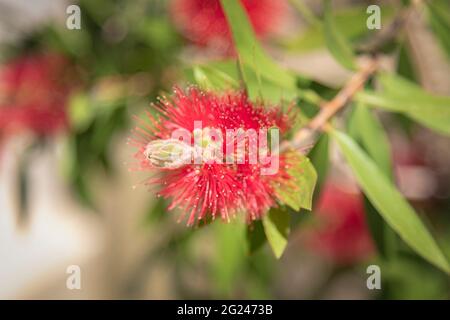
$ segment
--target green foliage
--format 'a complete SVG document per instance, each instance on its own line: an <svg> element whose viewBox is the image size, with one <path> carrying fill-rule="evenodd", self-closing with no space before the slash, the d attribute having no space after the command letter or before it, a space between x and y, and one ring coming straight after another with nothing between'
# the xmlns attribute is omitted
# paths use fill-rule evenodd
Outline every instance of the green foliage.
<svg viewBox="0 0 450 320"><path fill-rule="evenodd" d="M283 95L292 95L296 90L296 77L292 74L281 68L266 54L256 38L252 27L240 2L236 0L220 0L231 28L234 42L238 55L240 72L249 93L250 98L255 98L261 95L264 98L270 99L266 94L266 90L262 90L260 86L267 85L278 85L279 97ZM254 90L258 88L261 90Z"/></svg>
<svg viewBox="0 0 450 320"><path fill-rule="evenodd" d="M24 226L28 223L30 210L30 178L29 167L32 162L33 158L37 152L41 151L41 150L45 143L45 140L39 140L27 146L20 155L19 160L17 164L16 185L16 195L15 199L17 204L15 208L17 211L17 224L20 226Z"/></svg>
<svg viewBox="0 0 450 320"><path fill-rule="evenodd" d="M355 65L353 52L351 46L348 42L346 38L340 33L337 27L334 22L332 14L331 4L329 0L325 0L324 3L325 10L324 11L324 29L325 41L328 48L330 52L334 57L341 65L347 68L352 70L356 69Z"/></svg>
<svg viewBox="0 0 450 320"><path fill-rule="evenodd" d="M336 131L331 132L333 137L338 144L354 173L359 184L370 201L387 222L399 235L403 240L421 256L445 272L450 273L450 267L445 257L428 231L414 210L393 185L386 176L359 146L349 137L343 133Z"/></svg>
<svg viewBox="0 0 450 320"><path fill-rule="evenodd" d="M450 59L450 16L449 12L450 8L448 1L434 1L426 2L428 8L429 16L429 21L432 28L436 36L439 40L449 59Z"/></svg>
<svg viewBox="0 0 450 320"><path fill-rule="evenodd" d="M242 245L245 241L245 224L238 222L228 224L220 223L213 224L216 244L215 252L218 255L213 266L212 271L214 275L215 285L218 291L219 292L227 296L231 296L232 290L236 285L246 257L244 247Z"/></svg>
<svg viewBox="0 0 450 320"><path fill-rule="evenodd" d="M316 198L320 192L323 184L327 176L328 171L329 167L329 139L328 135L324 134L320 136L320 137L308 155L311 161L311 162L317 173L317 181L314 193L314 198Z"/></svg>
<svg viewBox="0 0 450 320"><path fill-rule="evenodd" d="M270 246L276 258L280 258L282 255L287 245L288 241L288 237L290 230L290 216L288 212L285 208L273 208L264 216L262 221L265 233Z"/></svg>
<svg viewBox="0 0 450 320"><path fill-rule="evenodd" d="M193 76L196 83L202 88L208 90L224 90L232 88L238 88L239 84L235 77L232 76L216 67L209 65L199 65L192 68ZM225 65L226 69L229 70L231 69ZM233 68L233 66L230 67Z"/></svg>
<svg viewBox="0 0 450 320"><path fill-rule="evenodd" d="M349 122L349 134L360 143L384 174L392 180L392 166L389 141L382 125L374 113L361 103L354 106L352 116Z"/></svg>
<svg viewBox="0 0 450 320"><path fill-rule="evenodd" d="M289 101L295 98L300 92L292 89L281 87L277 84L260 76L250 67L239 63L233 60L223 60L221 61L215 61L200 65L196 65L191 68L186 68L186 74L189 80L196 83L204 89L220 91L232 88L237 90L243 82L242 75L242 69L246 76L245 81L245 86L248 96L253 100L262 100L268 103L278 104L283 101Z"/></svg>
<svg viewBox="0 0 450 320"><path fill-rule="evenodd" d="M351 116L349 120L348 129L349 133L353 139L361 145L363 149L371 158L386 177L392 181L394 180L392 166L390 147L387 135L381 123L373 112L366 107L363 103L358 103L354 105ZM365 196L364 201L365 210L368 224L380 255L385 258L392 258L394 254L396 240L396 236L390 226L385 222L380 214Z"/></svg>
<svg viewBox="0 0 450 320"><path fill-rule="evenodd" d="M381 90L365 89L354 97L356 101L348 104L352 109L348 124L349 136L335 130L321 136L307 157L291 149L285 154L289 159L287 171L293 178L290 182L272 183L280 207L270 209L263 219L248 226L239 220L230 224L205 222L194 230L162 225L173 221L165 218L166 202L160 198L146 211L144 226L157 223L167 241L156 250L175 265L175 285L181 287L183 269L200 267L205 261L191 257L192 238L210 231L212 240L200 256L207 260L206 272L210 272L212 289L221 297L233 297L237 293L259 298L270 298L270 281L277 262L262 248L267 241L276 258L280 258L286 249L291 228L304 226L299 219L309 219L309 215L295 214L303 209L311 210L329 171L331 137L337 143L365 194L367 217L380 254L383 277L395 291L390 297L401 298L445 298L448 287L448 274L436 271L435 267L450 274L448 261L415 211L394 185L393 166L387 134L372 107L399 114L409 123L416 122L444 134L450 134L450 97L433 95L416 85L417 75L411 59L411 50L397 34L387 43L399 49L397 74L380 73L370 78L368 88L377 88L373 83L381 85ZM78 91L70 97L68 110L71 132L65 143L63 167L66 176L82 202L95 208L91 179L101 168L106 173L112 173L110 147L117 132L126 127L129 115L176 81L181 42L167 14L165 1L96 1L80 0L83 29L75 32L53 25L38 33L23 48L61 51L70 57L80 70L80 85ZM294 128L286 137L307 125L338 92L340 88L327 87L313 80L280 67L260 45L240 0L220 0L231 29L237 58L205 62L185 67L186 78L204 89L222 92L230 89L246 91L251 100L284 106L290 101L295 113ZM300 51L325 47L338 63L354 72L356 68L356 59L353 48L361 48L359 41L378 32L366 28L366 5L332 9L330 0L325 1L323 19L318 19L302 2L291 0L310 25L299 37L296 33L284 45L284 49ZM446 0L424 1L432 30L450 57L450 18ZM26 218L28 194L27 166L31 158L26 152L19 162L18 185L22 214ZM149 88L143 95L133 96L126 88L134 76L143 72L150 77ZM104 79L119 78L120 85L106 88L106 94L97 89ZM389 5L382 5L382 26L387 26L394 9ZM390 117L398 126L398 118ZM397 233L405 243L398 241ZM152 254L146 260L155 260ZM345 117L348 113L337 113Z"/></svg>
<svg viewBox="0 0 450 320"><path fill-rule="evenodd" d="M309 24L313 26L318 26L320 25L320 21L314 14L303 0L289 0L290 4L297 10L308 23Z"/></svg>
<svg viewBox="0 0 450 320"><path fill-rule="evenodd" d="M382 73L377 78L381 83L383 90L379 92L375 92L371 90L366 90L357 94L356 99L367 104L367 105L382 108L389 111L402 113L423 125L443 134L450 134L450 97L434 95L425 91L415 84L397 75Z"/></svg>
<svg viewBox="0 0 450 320"><path fill-rule="evenodd" d="M254 221L251 225L247 227L247 231L246 235L248 247L248 254L252 254L262 247L265 243L267 239L265 234L263 225L261 221Z"/></svg>
<svg viewBox="0 0 450 320"><path fill-rule="evenodd" d="M399 45L399 50L397 64L397 71L396 69L397 74L411 81L415 82L417 78L417 72L414 67L413 63L411 59L411 54L408 49L408 47L406 41L405 41L400 44Z"/></svg>
<svg viewBox="0 0 450 320"><path fill-rule="evenodd" d="M383 278L390 288L388 298L391 299L448 299L448 292L449 284L447 275L440 272L436 272L437 270L429 265L410 256L402 256L397 259L388 263L381 262L380 265L383 271Z"/></svg>
<svg viewBox="0 0 450 320"><path fill-rule="evenodd" d="M311 210L312 206L312 200L314 189L317 179L317 174L310 160L296 151L286 152L287 164L287 173L292 177L288 183L274 183L273 188L278 199L284 204L290 206L293 210L298 211L303 208Z"/></svg>
<svg viewBox="0 0 450 320"><path fill-rule="evenodd" d="M333 17L333 24L344 38L349 40L353 44L364 38L372 35L376 31L372 30L369 30L366 25L367 15L366 10L367 6L362 6L357 5L349 7L332 9ZM298 52L304 52L318 49L326 47L326 42L323 27L323 23L314 23L307 30L286 40L282 41L282 43L288 50ZM394 12L393 7L388 4L383 4L383 8L381 11L381 20L384 26L388 24Z"/></svg>
<svg viewBox="0 0 450 320"><path fill-rule="evenodd" d="M94 119L94 114L92 106L89 102L89 98L85 94L80 92L71 96L68 105L68 116L70 123L72 127L75 131L82 131L86 129Z"/></svg>

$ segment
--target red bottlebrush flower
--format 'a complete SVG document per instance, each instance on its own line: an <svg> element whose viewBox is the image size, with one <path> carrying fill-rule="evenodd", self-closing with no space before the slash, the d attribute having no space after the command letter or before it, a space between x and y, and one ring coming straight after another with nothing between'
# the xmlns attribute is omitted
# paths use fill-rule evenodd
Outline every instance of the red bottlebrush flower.
<svg viewBox="0 0 450 320"><path fill-rule="evenodd" d="M223 10L219 0L172 0L170 10L175 24L185 37L197 44L203 46L209 46L219 50L227 52L232 48L232 39L230 30ZM286 13L287 6L284 0L241 0L242 5L247 13L256 34L259 38L263 38L279 29L279 25Z"/></svg>
<svg viewBox="0 0 450 320"><path fill-rule="evenodd" d="M138 169L154 172L155 176L146 181L147 185L161 185L160 196L171 199L169 210L179 206L184 211L180 219L188 215L187 224L191 225L205 219L220 217L227 222L239 212L246 212L247 223L261 218L269 208L277 205L273 187L275 183L289 183L290 176L285 170L292 162L289 156L272 153L265 158L271 160L278 159L277 171L266 175L260 173L263 168L267 169L272 162L260 162L255 163L251 161L250 138L246 140L246 155L240 162L235 159L230 163L212 158L205 148L221 140L215 140L207 133L215 130L225 137L227 132L258 131L275 127L282 133L288 129L289 120L286 114L282 115L278 108L264 108L249 101L244 93L231 92L221 95L201 91L194 86L185 91L175 89L173 98L162 98L155 107L162 116L156 117L148 113L149 123L141 120L141 125L136 129L134 138L129 141L138 149L135 157L138 161ZM198 146L195 142L198 133L202 133L200 144L203 154L202 163L195 162ZM190 134L187 140L180 141L173 138L173 131L181 129ZM227 153L227 146L234 145L235 140L228 140L215 150L222 150L224 155L236 156L237 152ZM177 156L173 159L168 156L170 152L175 152ZM258 153L265 146L260 141ZM191 150L186 157L181 151ZM203 128L195 127L199 122ZM192 142L195 148L189 147ZM181 162L185 158L188 162Z"/></svg>
<svg viewBox="0 0 450 320"><path fill-rule="evenodd" d="M67 126L65 107L70 89L67 70L68 62L60 55L46 53L21 57L0 67L0 135L7 135L18 132L29 131L39 135L46 135L51 134Z"/></svg>
<svg viewBox="0 0 450 320"><path fill-rule="evenodd" d="M306 244L315 252L325 257L338 264L344 265L358 262L370 257L374 251L374 246L368 228L366 224L364 206L363 200L361 194L352 193L328 182L322 191L317 208L315 211L318 221L318 226L306 235Z"/></svg>

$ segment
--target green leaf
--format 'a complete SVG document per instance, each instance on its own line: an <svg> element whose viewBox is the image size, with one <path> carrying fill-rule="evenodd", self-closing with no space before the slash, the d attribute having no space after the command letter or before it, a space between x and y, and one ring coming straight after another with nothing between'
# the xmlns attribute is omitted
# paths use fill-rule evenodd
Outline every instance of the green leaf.
<svg viewBox="0 0 450 320"><path fill-rule="evenodd" d="M69 102L68 110L68 114L72 128L78 131L82 131L88 126L90 125L94 117L94 111L91 106L88 97L82 93L78 93L71 96Z"/></svg>
<svg viewBox="0 0 450 320"><path fill-rule="evenodd" d="M74 177L73 176L72 187L80 202L85 206L90 209L97 210L97 209L91 190L88 185L88 178L84 175L80 173L80 174Z"/></svg>
<svg viewBox="0 0 450 320"><path fill-rule="evenodd" d="M440 42L449 59L450 57L450 14L448 13L450 8L447 1L445 4L442 0L441 5L438 5L437 1L434 2L430 1L426 3L428 8L429 16L429 21L433 31Z"/></svg>
<svg viewBox="0 0 450 320"><path fill-rule="evenodd" d="M310 25L317 26L321 24L320 20L316 17L309 7L305 4L303 0L290 0L289 2L302 16Z"/></svg>
<svg viewBox="0 0 450 320"><path fill-rule="evenodd" d="M197 66L196 65L193 69L193 76L195 80L196 83L203 89L213 89L213 86L211 82L205 72L201 67Z"/></svg>
<svg viewBox="0 0 450 320"><path fill-rule="evenodd" d="M355 97L357 101L363 102L370 106L379 107L394 112L399 112L404 114L425 126L442 133L446 134L450 134L450 97L434 95L425 91L420 87L413 83L401 77L391 74L381 73L378 78L383 88L383 92L375 92L371 90L366 90L358 93Z"/></svg>
<svg viewBox="0 0 450 320"><path fill-rule="evenodd" d="M378 76L378 80L382 86L383 90L391 95L401 97L405 97L413 94L413 99L418 99L421 101L429 99L434 99L441 102L440 97L434 95L424 90L420 86L413 82L403 77L397 75L393 73L380 72Z"/></svg>
<svg viewBox="0 0 450 320"><path fill-rule="evenodd" d="M383 127L378 118L362 103L358 103L354 108L349 124L349 132L351 136L361 143L364 148L380 169L392 180L392 168L390 148L389 140Z"/></svg>
<svg viewBox="0 0 450 320"><path fill-rule="evenodd" d="M215 282L214 284L221 295L231 296L234 287L238 279L239 274L242 270L242 266L246 258L245 250L242 244L245 240L245 227L244 223L236 221L228 224L222 223L216 223L211 225L214 229L215 242L216 248L215 252L217 253L212 266L212 271L214 275Z"/></svg>
<svg viewBox="0 0 450 320"><path fill-rule="evenodd" d="M204 89L213 90L223 90L233 88L238 88L239 85L237 80L225 72L224 72L217 68L212 65L197 65L192 68L192 73L194 81L201 87Z"/></svg>
<svg viewBox="0 0 450 320"><path fill-rule="evenodd" d="M393 181L393 177L390 148L388 139L383 127L376 116L362 103L357 103L354 109L349 122L349 132L352 137L361 144L364 150L373 160L386 177ZM377 211L365 195L364 200L364 206L368 224L379 253L385 258L389 258L393 256L395 252L396 240L396 236L394 232Z"/></svg>
<svg viewBox="0 0 450 320"><path fill-rule="evenodd" d="M290 216L285 208L272 208L264 217L262 221L265 233L268 241L271 247L273 252L277 259L281 257L286 247L288 241L288 237L290 230Z"/></svg>
<svg viewBox="0 0 450 320"><path fill-rule="evenodd" d="M237 61L229 60L208 62L207 64L198 65L186 70L186 74L189 80L194 81L202 87L207 89L218 90L222 90L239 87L240 77L243 72L245 75L246 87L249 98L253 100L262 99L270 103L279 104L281 100L289 101L293 99L299 94L308 91L297 91L297 89L286 89L264 77L258 76L254 70L248 66L241 66L239 70Z"/></svg>
<svg viewBox="0 0 450 320"><path fill-rule="evenodd" d="M328 170L329 160L329 139L327 134L323 134L319 139L313 148L308 155L317 173L317 181L315 189L315 198L320 193L321 187L326 178Z"/></svg>
<svg viewBox="0 0 450 320"><path fill-rule="evenodd" d="M397 249L399 240L395 232L387 223L383 218L383 217L372 204L365 194L364 196L364 207L366 216L366 220L374 241L379 254L387 261L397 257Z"/></svg>
<svg viewBox="0 0 450 320"><path fill-rule="evenodd" d="M369 36L378 30L369 30L366 25L367 15L366 10L367 6L353 5L352 6L343 8L336 8L333 12L334 24L344 37L352 41L352 43ZM282 43L288 50L298 52L305 52L321 48L326 47L325 39L322 24L314 24L299 35L295 35L291 38L281 41ZM385 26L388 24L395 11L392 5L385 3L381 11L381 20Z"/></svg>
<svg viewBox="0 0 450 320"><path fill-rule="evenodd" d="M248 247L248 252L249 254L253 254L255 252L265 244L267 240L266 236L264 232L264 228L262 222L260 221L254 221L251 225L247 227L247 231L246 236Z"/></svg>
<svg viewBox="0 0 450 320"><path fill-rule="evenodd" d="M417 72L415 68L414 64L411 58L411 53L405 40L403 42L399 44L397 66L396 70L397 74L407 79L412 81L416 81L418 78Z"/></svg>
<svg viewBox="0 0 450 320"><path fill-rule="evenodd" d="M17 171L17 222L19 226L25 226L29 221L29 215L30 211L29 204L30 188L29 181L30 183L29 170L29 166L32 160L32 154L34 147L36 146L32 145L26 148L20 156L20 158L18 162Z"/></svg>
<svg viewBox="0 0 450 320"><path fill-rule="evenodd" d="M282 184L277 182L273 185L275 194L280 202L289 206L296 211L299 211L302 207L311 211L312 205L312 198L317 179L317 174L310 160L300 153L293 151L286 152L286 163L288 167L286 171L292 178Z"/></svg>
<svg viewBox="0 0 450 320"><path fill-rule="evenodd" d="M334 22L332 14L331 4L329 0L324 0L324 27L325 41L328 48L338 63L347 68L352 70L356 69L354 61L354 57L353 52L351 46L344 37L339 31Z"/></svg>
<svg viewBox="0 0 450 320"><path fill-rule="evenodd" d="M254 86L264 80L268 80L273 83L281 87L286 91L296 92L296 79L294 75L275 64L271 58L266 54L256 38L255 34L247 15L239 0L220 0L232 32L235 47L237 51L241 66L242 75L247 86L250 82ZM253 79L246 68L250 68L255 73L257 80Z"/></svg>
<svg viewBox="0 0 450 320"><path fill-rule="evenodd" d="M359 184L370 201L385 220L400 236L408 245L424 258L445 272L450 273L450 267L445 257L439 248L435 241L411 206L378 167L358 145L349 137L341 132L331 130L331 134L337 143L352 169Z"/></svg>
<svg viewBox="0 0 450 320"><path fill-rule="evenodd" d="M422 260L418 260L415 256L407 255L403 255L392 261L387 262L383 261L378 261L383 274L383 281L390 286L384 299L448 299L448 277L446 274L439 272L433 267Z"/></svg>
<svg viewBox="0 0 450 320"><path fill-rule="evenodd" d="M375 92L367 89L366 91L360 92L356 95L355 100L364 102L370 106L372 106L385 109L392 112L399 112L405 115L424 126L443 134L450 135L450 120L444 109L442 114L440 117L433 109L435 108L427 108L430 104L426 102L421 105L425 107L421 110L416 107L422 102L414 101L410 102L408 97L403 98L390 96L384 93Z"/></svg>

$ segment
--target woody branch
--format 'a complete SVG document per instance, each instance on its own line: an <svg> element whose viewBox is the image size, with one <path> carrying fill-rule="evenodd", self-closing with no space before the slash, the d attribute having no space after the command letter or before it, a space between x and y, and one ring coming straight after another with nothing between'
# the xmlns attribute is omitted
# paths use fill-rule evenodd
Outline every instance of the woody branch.
<svg viewBox="0 0 450 320"><path fill-rule="evenodd" d="M287 142L281 146L282 151L289 148L297 149L301 147L304 142L310 140L315 133L324 129L328 125L328 121L349 102L358 91L361 90L366 82L377 69L378 67L378 61L374 58L372 58L364 64L358 72L353 75L347 83L332 100L323 104L318 114L304 127L297 132L291 141Z"/></svg>

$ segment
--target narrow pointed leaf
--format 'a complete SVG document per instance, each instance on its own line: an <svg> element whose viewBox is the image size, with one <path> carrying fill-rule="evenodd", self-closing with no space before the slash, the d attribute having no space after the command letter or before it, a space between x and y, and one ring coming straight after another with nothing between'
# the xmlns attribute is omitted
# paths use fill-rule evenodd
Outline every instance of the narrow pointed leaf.
<svg viewBox="0 0 450 320"><path fill-rule="evenodd" d="M364 151L348 136L342 132L332 131L331 133L351 167L359 184L370 201L385 220L411 248L424 258L445 272L450 273L450 267L444 255L410 204L406 201L402 195Z"/></svg>
<svg viewBox="0 0 450 320"><path fill-rule="evenodd" d="M354 57L352 49L350 44L344 36L340 32L336 26L332 14L331 4L329 0L324 0L324 27L325 41L328 48L335 59L343 66L349 69L354 70L355 68Z"/></svg>
<svg viewBox="0 0 450 320"><path fill-rule="evenodd" d="M317 197L320 192L322 185L326 178L328 170L329 160L329 138L327 134L323 134L319 139L313 148L308 155L317 173L317 182L315 188L314 197Z"/></svg>
<svg viewBox="0 0 450 320"><path fill-rule="evenodd" d="M361 142L370 157L374 160L377 165L388 177L392 178L392 168L390 146L387 135L382 125L377 117L366 106L359 102L354 108L349 125L349 130L352 137Z"/></svg>
<svg viewBox="0 0 450 320"><path fill-rule="evenodd" d="M425 126L444 134L450 134L450 97L446 96L440 96L429 93L417 85L399 76L390 74L383 73L377 77L380 82L383 90L379 92L375 92L371 90L366 90L357 94L356 97L357 101L363 102L370 106L379 107L394 112L399 112L404 114Z"/></svg>
<svg viewBox="0 0 450 320"><path fill-rule="evenodd" d="M286 209L280 208L272 208L264 217L262 221L265 233L268 241L276 258L280 258L285 250L288 241L288 237L290 230L290 217Z"/></svg>
<svg viewBox="0 0 450 320"><path fill-rule="evenodd" d="M261 83L268 81L278 85L284 92L296 92L296 76L278 66L265 52L259 43L255 35L254 31L246 13L240 1L236 0L221 0L221 4L223 8L230 27L241 67L241 71L245 82L251 82L254 87ZM256 75L257 80L251 78L252 76L248 74L246 68L251 68Z"/></svg>
<svg viewBox="0 0 450 320"><path fill-rule="evenodd" d="M349 121L348 129L351 136L356 141L362 146L364 150L374 161L380 170L393 182L393 177L390 148L388 139L384 129L375 114L362 103L357 103L354 107L353 112ZM389 258L394 257L397 239L395 233L392 229L384 220L376 209L367 198L364 194L364 204L367 221L378 251L383 258Z"/></svg>

